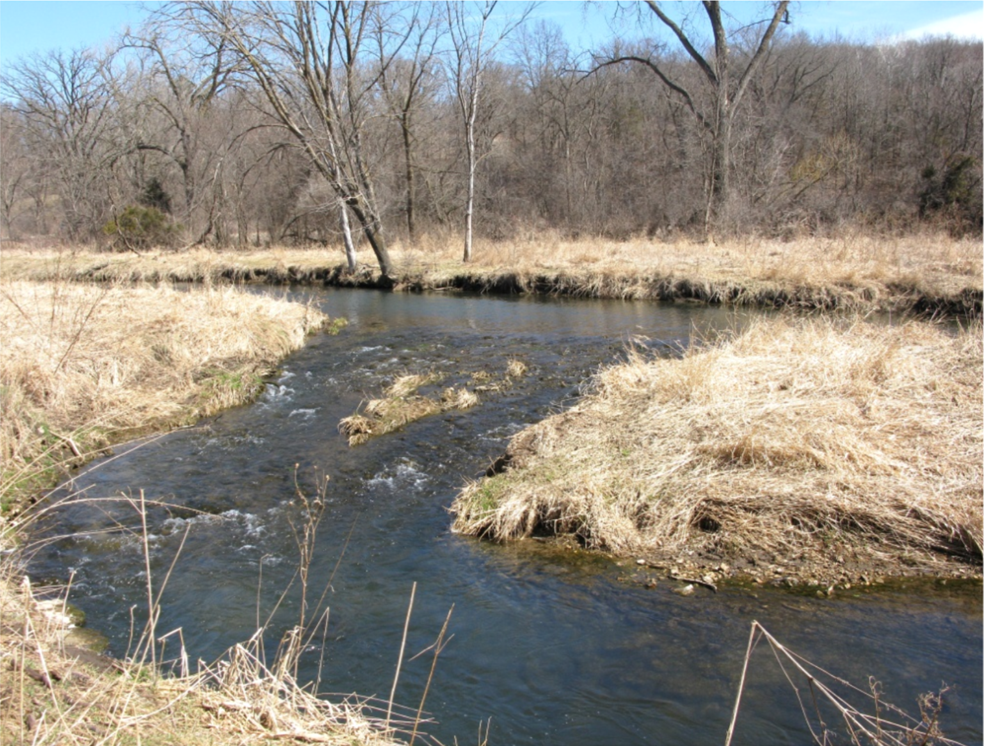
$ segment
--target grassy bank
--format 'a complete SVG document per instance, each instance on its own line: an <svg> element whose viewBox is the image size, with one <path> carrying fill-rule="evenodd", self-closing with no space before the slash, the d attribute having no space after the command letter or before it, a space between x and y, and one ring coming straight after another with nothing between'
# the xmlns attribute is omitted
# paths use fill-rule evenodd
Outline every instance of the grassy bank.
<svg viewBox="0 0 984 746"><path fill-rule="evenodd" d="M980 576L982 535L982 357L980 324L954 335L930 324L913 322L889 328L858 321L762 320L736 337L688 350L681 359L651 359L639 354L598 374L588 395L575 407L517 433L496 473L467 487L454 503L455 531L504 541L540 533L575 535L586 545L693 577L749 576L757 580L827 587L910 574Z"/></svg>
<svg viewBox="0 0 984 746"><path fill-rule="evenodd" d="M18 500L52 484L69 467L89 459L107 445L147 433L187 424L224 408L251 400L262 390L262 378L279 360L302 345L307 334L322 327L328 320L318 310L298 304L249 294L230 287L180 292L166 285L131 287L105 284L3 280L0 284L0 397L4 416L0 429L0 456L3 466L0 487L4 513L8 518Z"/></svg>
<svg viewBox="0 0 984 746"><path fill-rule="evenodd" d="M396 287L405 290L452 289L508 293L545 293L609 298L679 300L765 306L956 314L981 313L982 264L979 240L952 238L943 234L890 237L852 236L781 241L754 239L735 240L725 243L639 239L616 241L594 238L568 239L545 233L514 241L476 243L474 262L461 264L459 241L453 237L426 236L412 248L395 243L392 247ZM345 274L340 249L279 249L215 252L202 249L176 253L149 252L141 256L4 246L2 271L5 276L26 279L78 279L108 281L257 281L278 283L303 282L374 287L381 285L370 251L361 250L358 257L364 268L354 275Z"/></svg>
<svg viewBox="0 0 984 746"><path fill-rule="evenodd" d="M18 559L29 547L29 516L18 515L30 497L105 446L140 433L170 428L255 397L262 387L261 376L329 320L316 309L228 288L179 292L170 287L99 285L81 283L0 281L0 375L2 400L3 514L0 530L0 744L96 744L113 746L183 744L224 746L243 743L384 745L405 738L417 725L404 709L389 718L386 705L352 697L327 701L296 680L299 645L281 645L272 661L263 650L262 634L230 649L222 659L209 665L189 663L178 631L160 638L153 626L137 634L125 660L112 660L91 652L65 612L68 589L33 589ZM28 542L13 552L8 544L15 530ZM160 666L166 648L169 667Z"/></svg>

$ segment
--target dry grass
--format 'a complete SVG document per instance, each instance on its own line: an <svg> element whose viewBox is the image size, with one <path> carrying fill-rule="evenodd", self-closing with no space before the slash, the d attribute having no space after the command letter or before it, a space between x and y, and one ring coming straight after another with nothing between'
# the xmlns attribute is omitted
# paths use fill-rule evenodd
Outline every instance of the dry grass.
<svg viewBox="0 0 984 746"><path fill-rule="evenodd" d="M520 378L526 374L528 370L528 366L523 361L516 359L510 359L507 364L506 373L506 378Z"/></svg>
<svg viewBox="0 0 984 746"><path fill-rule="evenodd" d="M441 398L441 402L442 410L462 410L471 408L478 405L480 401L477 395L465 388L453 387L448 387L442 391Z"/></svg>
<svg viewBox="0 0 984 746"><path fill-rule="evenodd" d="M375 437L384 435L399 429L414 421L442 412L465 409L478 405L479 398L466 388L447 387L441 393L439 399L416 394L419 388L439 382L443 376L434 372L421 374L407 374L399 376L384 390L382 398L368 399L361 412L342 419L337 428L348 440L350 445L360 445Z"/></svg>
<svg viewBox="0 0 984 746"><path fill-rule="evenodd" d="M948 555L979 573L982 538L982 361L980 324L953 335L931 324L913 322L894 327L830 320L762 320L736 337L707 347L695 346L680 359L647 359L640 355L598 374L591 393L577 407L525 429L510 442L505 471L467 487L454 503L456 531L504 540L540 532L577 534L590 546L622 555L637 555L759 574L763 571L826 583L935 567Z"/></svg>
<svg viewBox="0 0 984 746"><path fill-rule="evenodd" d="M884 699L880 682L870 677L867 690L858 687L804 658L778 641L758 621L753 621L732 717L725 739L725 746L731 746L737 723L752 656L760 641L765 640L775 662L795 695L813 744L848 743L859 746L962 746L957 742L946 738L940 728L940 716L944 708L944 698L950 689L944 685L938 692L924 694L917 698L919 717L914 717ZM838 733L838 721L843 724L843 730Z"/></svg>
<svg viewBox="0 0 984 746"><path fill-rule="evenodd" d="M403 398L411 395L424 386L430 385L439 382L442 378L442 374L431 372L433 373L415 374L406 374L398 377L385 389L384 394L387 398Z"/></svg>
<svg viewBox="0 0 984 746"><path fill-rule="evenodd" d="M112 661L65 642L66 630L57 618L44 613L29 584L17 584L9 576L0 582L0 743L49 746L204 744L227 746L252 743L380 745L396 743L393 732L384 730L377 705L354 697L334 703L315 696L284 671L262 663L254 640L232 648L222 660L197 672L164 677L140 661ZM392 725L404 728L403 720Z"/></svg>
<svg viewBox="0 0 984 746"><path fill-rule="evenodd" d="M466 271L484 273L490 286L505 276L517 278L520 285L535 289L538 278L553 278L555 290L574 294L643 299L692 293L704 299L743 303L787 301L792 304L823 305L835 301L841 307L897 307L913 296L956 297L968 291L980 294L982 287L982 258L979 239L955 239L945 234L881 237L858 235L785 241L748 238L719 243L640 238L618 241L589 237L571 241L549 233L511 242L477 242L474 261ZM444 279L464 271L458 260L459 248L453 241L431 240L418 250L399 252L400 267L407 275L418 273Z"/></svg>
<svg viewBox="0 0 984 746"><path fill-rule="evenodd" d="M52 480L60 465L83 460L109 443L154 430L183 424L255 397L262 388L261 376L327 321L316 308L249 294L233 288L205 288L183 293L168 286L131 287L58 282L1 281L0 286L0 374L3 420L0 430L0 455L4 464L0 492L5 499Z"/></svg>
<svg viewBox="0 0 984 746"><path fill-rule="evenodd" d="M713 302L869 309L980 310L982 287L982 259L979 239L954 239L943 233L884 238L862 234L784 241L747 238L720 243L640 238L618 241L589 237L574 240L547 231L504 242L477 241L472 264L460 264L461 243L455 235L424 235L413 248L393 242L391 251L400 289L446 287L644 299L691 298ZM24 279L175 280L261 279L266 281L373 282L372 271L347 279L337 270L343 260L341 249L277 249L217 252L200 249L179 253L149 252L142 256L61 250L22 250L4 247L2 274ZM357 258L367 269L375 266L371 253L364 247Z"/></svg>

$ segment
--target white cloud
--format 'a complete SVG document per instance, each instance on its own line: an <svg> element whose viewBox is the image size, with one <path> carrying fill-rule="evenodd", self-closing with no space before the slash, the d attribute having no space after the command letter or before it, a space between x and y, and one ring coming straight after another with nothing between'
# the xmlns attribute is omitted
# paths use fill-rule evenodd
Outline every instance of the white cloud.
<svg viewBox="0 0 984 746"><path fill-rule="evenodd" d="M932 23L906 32L903 36L907 39L920 39L926 36L944 36L949 35L956 38L980 40L984 38L984 6L974 11Z"/></svg>

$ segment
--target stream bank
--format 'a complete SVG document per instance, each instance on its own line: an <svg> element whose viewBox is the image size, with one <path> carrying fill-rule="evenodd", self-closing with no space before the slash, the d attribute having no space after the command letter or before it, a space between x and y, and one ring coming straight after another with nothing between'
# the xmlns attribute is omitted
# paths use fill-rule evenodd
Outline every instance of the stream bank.
<svg viewBox="0 0 984 746"><path fill-rule="evenodd" d="M733 578L829 594L835 589L904 577L981 578L982 533L982 357L980 324L954 330L915 321L889 326L851 319L757 319L744 330L707 345L694 345L680 358L653 357L642 351L597 373L586 396L569 409L519 431L485 478L471 484L456 498L454 530L500 542L547 534L575 536L582 544L708 586Z"/></svg>
<svg viewBox="0 0 984 746"><path fill-rule="evenodd" d="M394 276L382 278L364 251L356 273L331 260L331 249L304 249L151 251L141 255L87 251L4 247L4 277L106 282L255 283L377 289L411 292L475 292L487 294L692 302L736 307L889 313L939 317L980 317L983 297L979 240L954 240L945 236L911 236L903 238L814 239L789 242L748 239L717 245L712 242L609 241L602 239L560 240L552 242L479 242L475 261L463 265L446 243L424 251L393 247Z"/></svg>
<svg viewBox="0 0 984 746"><path fill-rule="evenodd" d="M201 287L179 290L169 286L19 281L4 279L0 288L0 375L3 416L0 440L3 468L0 478L0 530L28 504L79 466L104 453L108 446L151 433L190 425L223 409L253 401L265 390L263 380L286 355L302 346L311 333L337 331L328 318L313 308L251 293L232 287Z"/></svg>

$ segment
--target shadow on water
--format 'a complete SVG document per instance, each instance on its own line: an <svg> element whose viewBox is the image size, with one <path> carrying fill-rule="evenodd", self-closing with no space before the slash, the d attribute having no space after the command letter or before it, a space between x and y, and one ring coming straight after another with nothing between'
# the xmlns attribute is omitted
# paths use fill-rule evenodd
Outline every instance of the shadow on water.
<svg viewBox="0 0 984 746"><path fill-rule="evenodd" d="M481 721L490 718L492 744L723 743L753 618L792 649L854 683L882 680L887 699L912 711L918 694L952 684L942 722L947 735L970 744L981 740L981 592L876 592L819 599L737 589L680 597L667 580L651 588L618 580L626 570L599 556L550 548L533 541L503 547L452 535L447 510L463 481L479 476L517 430L571 403L589 374L623 355L629 340L671 353L696 330L703 334L739 325L742 319L723 309L619 302L398 295L368 291L308 290L291 293L351 322L339 336L318 336L287 360L258 403L227 412L92 469L78 482L91 496L144 495L178 507L151 510L152 574L163 577L186 531L185 547L165 593L160 631L181 627L191 656L209 660L252 633L293 577L297 553L289 523L301 508L293 503L295 463L304 489L313 495L319 474L331 475L312 577L315 598L339 564L328 595L331 612L321 690L389 696L412 582L419 583L407 646L408 657L432 644L452 604L451 641L442 655L426 706L441 722L430 731L444 742L470 743ZM109 634L115 654L125 653L132 607L143 610L145 594L140 542L135 536L99 534L114 518L130 526L138 522L129 507L81 507L63 510L52 530L77 534L56 544L35 562L36 575L63 577L75 569L75 599L94 627ZM441 385L474 385L473 373L501 376L513 357L528 365L528 374L500 393L485 393L478 408L434 416L352 449L337 432L337 423L401 373L434 370L446 375ZM764 649L756 653L735 743L801 744L809 741L795 697ZM426 681L431 657L405 662L397 700L415 707ZM296 618L300 596L292 590L270 628L268 650ZM311 652L304 676L316 677L318 651Z"/></svg>

